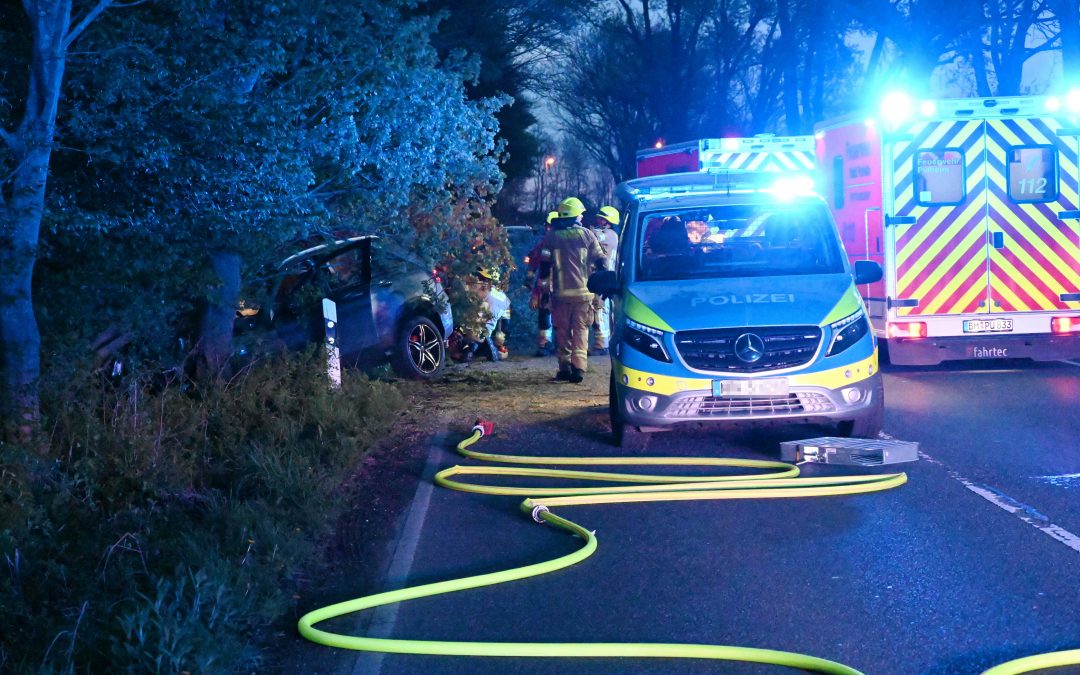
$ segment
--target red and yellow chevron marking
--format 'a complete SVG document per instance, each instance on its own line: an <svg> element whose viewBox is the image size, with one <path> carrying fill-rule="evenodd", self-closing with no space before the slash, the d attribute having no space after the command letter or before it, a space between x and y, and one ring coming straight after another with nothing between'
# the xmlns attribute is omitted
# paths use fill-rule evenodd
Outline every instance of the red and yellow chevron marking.
<svg viewBox="0 0 1080 675"><path fill-rule="evenodd" d="M1080 308L1080 303L1061 301L1060 294L1080 292L1080 228L1075 220L1062 221L1057 216L1059 211L1077 209L1078 198L1077 189L1078 164L1076 139L1059 137L1056 132L1062 125L1057 119L992 120L987 122L987 145L988 209L991 231L1001 231L1004 245L1001 249L990 248L990 280L991 312L1010 312ZM1058 165L1057 199L1042 203L1017 203L1008 195L1008 151L1017 146L1050 146L1056 150Z"/></svg>
<svg viewBox="0 0 1080 675"><path fill-rule="evenodd" d="M790 150L786 151L763 151L719 153L714 161L710 163L709 168L772 171L780 172L789 171L807 171L815 169L815 160L813 151L803 151Z"/></svg>
<svg viewBox="0 0 1080 675"><path fill-rule="evenodd" d="M987 294L986 180L982 121L921 122L911 128L912 141L896 143L894 153L895 215L916 217L916 225L896 226L896 298L919 298L919 306L898 309L900 316L953 314L983 311ZM965 201L959 205L925 206L916 203L914 167L917 152L929 150L958 150L964 155L966 191Z"/></svg>

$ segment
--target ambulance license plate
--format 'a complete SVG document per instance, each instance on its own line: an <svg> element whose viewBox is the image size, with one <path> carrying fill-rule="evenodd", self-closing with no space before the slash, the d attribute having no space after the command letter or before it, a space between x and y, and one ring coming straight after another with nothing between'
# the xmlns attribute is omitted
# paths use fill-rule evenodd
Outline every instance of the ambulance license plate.
<svg viewBox="0 0 1080 675"><path fill-rule="evenodd" d="M789 394L789 386L787 378L769 378L767 379L723 380L713 380L712 385L712 392L714 397L748 396L785 396Z"/></svg>
<svg viewBox="0 0 1080 675"><path fill-rule="evenodd" d="M1008 332L1014 331L1014 323L1012 319L1002 318L995 318L993 319L971 319L963 321L963 333Z"/></svg>

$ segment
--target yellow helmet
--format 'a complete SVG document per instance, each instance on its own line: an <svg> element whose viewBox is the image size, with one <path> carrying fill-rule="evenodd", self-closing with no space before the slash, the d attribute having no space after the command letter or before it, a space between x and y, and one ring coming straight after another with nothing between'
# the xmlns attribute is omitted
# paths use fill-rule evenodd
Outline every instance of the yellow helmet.
<svg viewBox="0 0 1080 675"><path fill-rule="evenodd" d="M597 215L598 218L602 218L614 226L619 224L620 214L618 210L611 206L604 206L599 209Z"/></svg>
<svg viewBox="0 0 1080 675"><path fill-rule="evenodd" d="M500 281L500 273L497 267L492 266L487 268L482 267L477 269L477 276L482 279L496 283Z"/></svg>
<svg viewBox="0 0 1080 675"><path fill-rule="evenodd" d="M568 197L561 202L558 208L558 213L559 217L564 218L570 217L571 218L579 216L585 212L585 208L581 200L575 197Z"/></svg>
<svg viewBox="0 0 1080 675"><path fill-rule="evenodd" d="M559 211L552 211L547 214L546 221L547 224L551 224L553 220L559 217Z"/></svg>

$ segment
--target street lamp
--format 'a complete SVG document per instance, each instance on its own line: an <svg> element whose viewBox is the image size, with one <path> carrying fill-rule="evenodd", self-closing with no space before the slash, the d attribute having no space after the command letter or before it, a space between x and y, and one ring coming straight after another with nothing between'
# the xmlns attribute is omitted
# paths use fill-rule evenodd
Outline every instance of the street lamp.
<svg viewBox="0 0 1080 675"><path fill-rule="evenodd" d="M546 174L550 172L556 161L555 156L547 155L543 161L543 170L540 174L539 179L539 187L537 197L537 206L536 211L541 213L541 209L544 203L544 184Z"/></svg>

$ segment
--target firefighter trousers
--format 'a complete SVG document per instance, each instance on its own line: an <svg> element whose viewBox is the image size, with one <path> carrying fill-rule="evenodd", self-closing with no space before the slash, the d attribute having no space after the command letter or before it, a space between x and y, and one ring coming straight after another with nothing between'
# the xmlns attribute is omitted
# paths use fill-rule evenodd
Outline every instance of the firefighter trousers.
<svg viewBox="0 0 1080 675"><path fill-rule="evenodd" d="M603 300L599 308L595 310L593 325L593 349L607 349L609 346L609 341L611 329L611 300Z"/></svg>
<svg viewBox="0 0 1080 675"><path fill-rule="evenodd" d="M562 370L572 367L586 372L587 365L589 330L593 320L593 312L591 300L562 299L552 298L552 317L554 325L558 360Z"/></svg>

